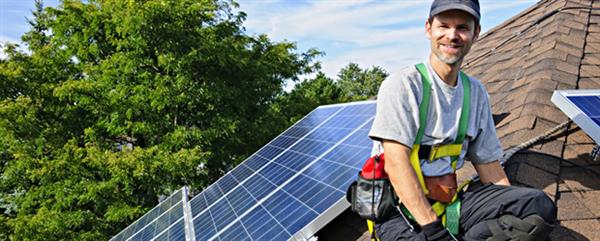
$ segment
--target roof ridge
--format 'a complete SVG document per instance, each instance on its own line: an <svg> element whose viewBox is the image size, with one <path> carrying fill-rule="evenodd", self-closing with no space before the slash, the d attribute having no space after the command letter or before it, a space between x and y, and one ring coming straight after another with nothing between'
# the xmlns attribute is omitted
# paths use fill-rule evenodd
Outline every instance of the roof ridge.
<svg viewBox="0 0 600 241"><path fill-rule="evenodd" d="M502 29L509 25L513 23L518 19L522 17L527 15L544 3L551 1L552 0L541 0L537 2L537 3L522 11L516 15L501 23L500 24L493 27L484 33L479 37L479 41L480 40L489 36L489 35L494 34L496 30ZM561 1L559 0L554 0L557 1Z"/></svg>

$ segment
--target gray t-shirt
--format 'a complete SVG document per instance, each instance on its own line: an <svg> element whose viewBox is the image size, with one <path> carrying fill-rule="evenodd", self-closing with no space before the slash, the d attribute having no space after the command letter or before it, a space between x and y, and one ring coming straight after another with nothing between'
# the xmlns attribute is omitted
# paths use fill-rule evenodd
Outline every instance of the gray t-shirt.
<svg viewBox="0 0 600 241"><path fill-rule="evenodd" d="M387 79L382 83L378 94L376 115L369 136L376 141L373 148L373 152L383 151L380 145L379 141L383 139L395 141L412 148L419 126L419 105L422 100L422 77L414 65L401 70L398 74ZM470 77L471 91L470 112L467 132L457 167L462 167L465 158L476 164L488 163L500 159L503 153L496 132L489 105L488 95L484 87L477 79ZM432 70L427 61L425 61L432 83L432 89L426 127L421 145L450 144L454 142L457 134L463 99L463 88L460 76L455 87L449 86ZM445 157L431 162L421 160L422 171L425 176L438 176L452 173L450 157Z"/></svg>

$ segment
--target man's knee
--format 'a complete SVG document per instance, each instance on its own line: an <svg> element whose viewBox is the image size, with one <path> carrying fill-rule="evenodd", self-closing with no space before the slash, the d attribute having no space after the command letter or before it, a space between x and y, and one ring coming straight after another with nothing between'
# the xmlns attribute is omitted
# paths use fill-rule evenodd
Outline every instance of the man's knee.
<svg viewBox="0 0 600 241"><path fill-rule="evenodd" d="M422 232L418 232L412 228L408 222L400 217L396 217L386 221L383 223L376 224L375 227L376 236L381 240L386 241L408 240L415 241L426 241L426 237Z"/></svg>
<svg viewBox="0 0 600 241"><path fill-rule="evenodd" d="M544 221L551 224L555 222L557 213L555 204L543 191L535 189L528 188L524 188L523 193L522 199L526 204L524 208L523 212L521 216L523 218L530 215L538 215L544 219Z"/></svg>

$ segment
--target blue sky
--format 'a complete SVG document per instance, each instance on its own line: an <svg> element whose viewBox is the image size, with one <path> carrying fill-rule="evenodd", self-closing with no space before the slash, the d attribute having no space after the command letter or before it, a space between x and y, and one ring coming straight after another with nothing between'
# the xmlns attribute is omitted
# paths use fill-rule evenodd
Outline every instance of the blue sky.
<svg viewBox="0 0 600 241"><path fill-rule="evenodd" d="M331 77L335 77L340 69L351 62L357 63L362 67L380 66L392 74L401 67L423 60L429 53L429 44L424 32L424 26L431 0L394 0L390 1L374 0L329 0L319 1L293 0L239 0L240 10L247 13L247 19L244 25L249 34L265 33L275 41L285 40L297 43L300 52L313 47L325 52L325 56L319 58L325 73ZM30 12L34 7L34 0L0 0L0 41L19 42L22 34L29 29L25 18L31 16ZM537 0L481 0L482 32L486 31L533 5ZM58 6L58 0L45 0L45 6Z"/></svg>

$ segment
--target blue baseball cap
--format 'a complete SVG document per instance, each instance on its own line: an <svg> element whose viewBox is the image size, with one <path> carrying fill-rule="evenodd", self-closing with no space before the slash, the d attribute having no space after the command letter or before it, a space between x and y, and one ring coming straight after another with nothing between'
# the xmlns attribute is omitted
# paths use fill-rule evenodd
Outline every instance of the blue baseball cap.
<svg viewBox="0 0 600 241"><path fill-rule="evenodd" d="M478 0L434 0L431 6L430 12L429 16L430 18L442 12L450 10L459 10L464 11L470 14L475 18L476 22L479 22L480 18L480 6Z"/></svg>

